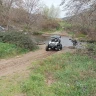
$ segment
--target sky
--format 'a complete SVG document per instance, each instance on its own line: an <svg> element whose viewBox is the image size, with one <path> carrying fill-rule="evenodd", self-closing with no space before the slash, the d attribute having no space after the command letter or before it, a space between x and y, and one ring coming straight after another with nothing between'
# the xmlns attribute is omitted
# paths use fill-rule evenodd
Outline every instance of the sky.
<svg viewBox="0 0 96 96"><path fill-rule="evenodd" d="M62 0L42 0L42 2L46 5L50 7L51 5L55 5L53 6L58 7L60 4ZM61 7L60 6L61 11L60 14L60 18L61 18L65 17L65 13L63 12Z"/></svg>
<svg viewBox="0 0 96 96"><path fill-rule="evenodd" d="M46 5L50 7L53 3L54 6L59 6L59 5L61 2L61 0L42 0Z"/></svg>

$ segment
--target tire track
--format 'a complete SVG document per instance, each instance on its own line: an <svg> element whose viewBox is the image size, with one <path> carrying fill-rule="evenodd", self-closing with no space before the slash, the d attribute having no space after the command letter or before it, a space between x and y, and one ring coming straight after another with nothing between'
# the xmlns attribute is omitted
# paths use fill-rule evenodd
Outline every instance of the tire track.
<svg viewBox="0 0 96 96"><path fill-rule="evenodd" d="M39 58L39 60L47 57L57 52L55 51L51 51L47 52L44 50L45 46L44 48L34 52L31 52L19 57L15 57L7 60L3 59L4 60L0 60L0 78L2 76L6 76L11 74L14 73L22 71L27 69L28 66L30 66L30 64L34 61L38 60Z"/></svg>

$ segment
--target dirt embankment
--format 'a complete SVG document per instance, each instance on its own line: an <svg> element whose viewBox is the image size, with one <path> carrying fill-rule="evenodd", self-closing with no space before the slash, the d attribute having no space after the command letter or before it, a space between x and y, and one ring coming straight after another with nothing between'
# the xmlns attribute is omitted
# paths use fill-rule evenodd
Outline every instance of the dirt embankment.
<svg viewBox="0 0 96 96"><path fill-rule="evenodd" d="M69 37L69 34L66 32L60 32L59 31L52 33L47 33L41 35L46 37L47 36L53 35L57 35Z"/></svg>

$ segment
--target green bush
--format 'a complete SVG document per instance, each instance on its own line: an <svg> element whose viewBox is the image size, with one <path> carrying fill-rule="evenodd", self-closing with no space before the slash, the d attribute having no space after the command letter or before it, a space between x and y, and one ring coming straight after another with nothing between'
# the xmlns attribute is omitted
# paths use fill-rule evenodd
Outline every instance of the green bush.
<svg viewBox="0 0 96 96"><path fill-rule="evenodd" d="M45 21L47 22L43 24L42 27L44 31L50 31L55 30L59 30L61 26L60 25L58 21L49 19Z"/></svg>
<svg viewBox="0 0 96 96"><path fill-rule="evenodd" d="M4 42L5 44L6 42L9 43L15 44L15 45L20 47L23 48L30 50L32 50L38 47L36 45L32 40L31 38L28 34L24 34L24 32L3 32L5 33L0 33L0 41Z"/></svg>
<svg viewBox="0 0 96 96"><path fill-rule="evenodd" d="M90 30L88 26L84 26L77 24L71 24L67 22L64 22L63 26L65 30L70 31L72 31L76 33L79 32L81 34L87 35Z"/></svg>
<svg viewBox="0 0 96 96"><path fill-rule="evenodd" d="M35 31L34 30L33 35L41 35L44 34L40 31Z"/></svg>

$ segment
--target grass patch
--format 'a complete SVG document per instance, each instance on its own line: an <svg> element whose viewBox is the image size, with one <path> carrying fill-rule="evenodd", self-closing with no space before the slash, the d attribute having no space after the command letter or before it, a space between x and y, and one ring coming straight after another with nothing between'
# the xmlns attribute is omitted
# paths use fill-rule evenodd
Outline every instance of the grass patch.
<svg viewBox="0 0 96 96"><path fill-rule="evenodd" d="M20 83L21 85L21 83L25 78L25 81L27 77L28 79L27 73L17 73L19 74L15 74L11 76L8 76L4 77L6 76L0 77L0 96L26 96L24 95L20 95L23 94L21 88Z"/></svg>
<svg viewBox="0 0 96 96"><path fill-rule="evenodd" d="M16 46L17 45L5 43L0 42L0 58L5 58L14 56L28 52L28 50L26 49L21 48Z"/></svg>
<svg viewBox="0 0 96 96"><path fill-rule="evenodd" d="M84 34L78 34L77 37L80 38L80 37L85 38L87 36Z"/></svg>
<svg viewBox="0 0 96 96"><path fill-rule="evenodd" d="M12 78L5 77L1 79L0 80L0 96L15 96L13 95L19 93L20 89L20 86L17 84L21 84L20 83L13 80L14 79L16 78L14 76L13 78L11 77Z"/></svg>
<svg viewBox="0 0 96 96"><path fill-rule="evenodd" d="M96 61L88 57L77 54L65 53L67 54L60 54L51 56L46 59L41 61L37 61L33 63L31 69L30 67L31 73L29 77L28 73L23 73L15 74L14 76L2 77L0 79L0 96L21 96L21 94L26 94L26 96L95 96L96 94Z"/></svg>
<svg viewBox="0 0 96 96"><path fill-rule="evenodd" d="M75 33L71 31L72 32L67 32L71 37L75 37Z"/></svg>
<svg viewBox="0 0 96 96"><path fill-rule="evenodd" d="M88 43L86 47L88 51L89 55L90 56L94 56L92 57L96 56L96 43Z"/></svg>
<svg viewBox="0 0 96 96"><path fill-rule="evenodd" d="M95 96L96 94L96 61L86 56L82 56L78 54L65 53L67 54L63 54L55 55L50 57L45 60L37 62L34 63L32 67L32 71L29 79L24 81L21 85L22 91L23 92L27 94L27 96Z"/></svg>

